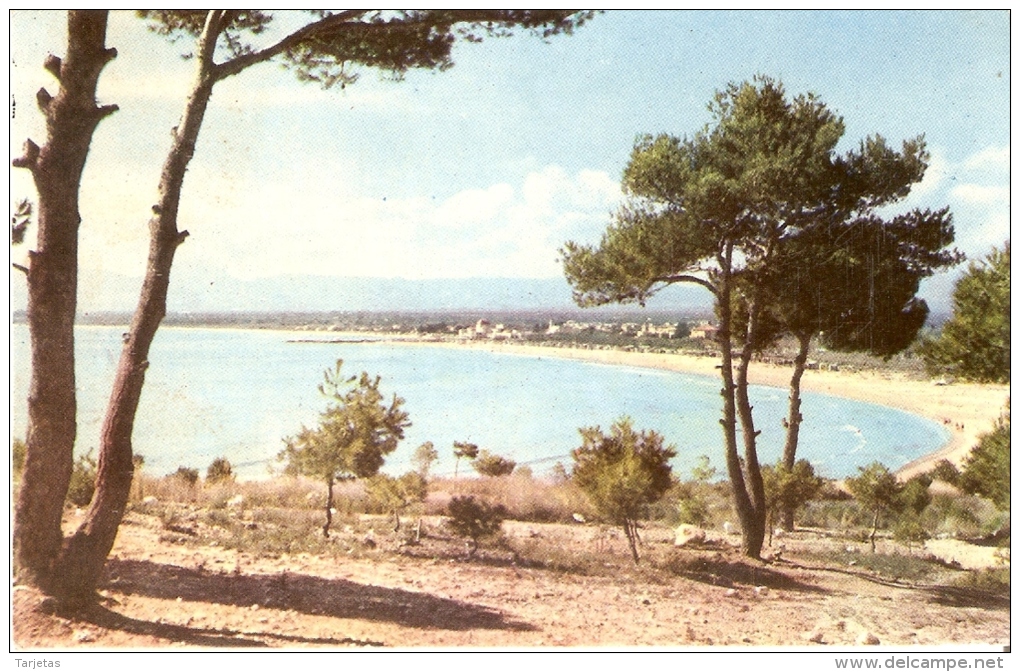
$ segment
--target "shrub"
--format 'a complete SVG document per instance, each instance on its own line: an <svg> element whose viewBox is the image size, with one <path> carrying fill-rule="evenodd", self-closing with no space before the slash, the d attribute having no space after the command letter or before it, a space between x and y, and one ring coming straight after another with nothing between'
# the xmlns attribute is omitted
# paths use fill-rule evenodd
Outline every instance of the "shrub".
<svg viewBox="0 0 1020 672"><path fill-rule="evenodd" d="M954 464L943 458L937 462L934 468L930 470L927 474L932 480L938 480L956 486L959 484L960 472Z"/></svg>
<svg viewBox="0 0 1020 672"><path fill-rule="evenodd" d="M795 512L817 496L823 486L823 479L815 475L813 467L806 459L797 460L793 468L789 469L781 462L774 466L766 465L761 469L765 488L768 516L771 525L775 525L777 521L786 526L793 528L793 516Z"/></svg>
<svg viewBox="0 0 1020 672"><path fill-rule="evenodd" d="M673 484L669 461L677 454L672 446L664 447L662 436L653 431L634 432L630 418L622 418L615 423L607 436L597 427L580 429L583 445L572 452L574 460L573 480L586 492L599 512L612 523L621 526L626 534L634 563L639 561L637 546L637 521L646 516L650 505L660 499Z"/></svg>
<svg viewBox="0 0 1020 672"><path fill-rule="evenodd" d="M424 501L428 491L426 479L417 471L408 472L397 478L384 474L378 474L365 480L365 486L368 499L367 505L372 512L387 513L394 515L395 531L400 529L400 512L412 504Z"/></svg>
<svg viewBox="0 0 1020 672"><path fill-rule="evenodd" d="M859 467L859 476L846 479L847 486L861 506L873 514L872 528L870 538L872 552L875 553L875 536L880 523L880 515L887 511L896 511L901 510L901 496L902 485L898 483L895 476L882 464L875 462L866 467Z"/></svg>
<svg viewBox="0 0 1020 672"><path fill-rule="evenodd" d="M171 477L179 480L190 486L195 486L199 478L199 473L197 469L180 466L177 471L170 475Z"/></svg>
<svg viewBox="0 0 1020 672"><path fill-rule="evenodd" d="M922 522L920 515L911 509L907 509L897 520L893 527L893 538L897 541L905 544L908 548L915 543L923 543L930 536Z"/></svg>
<svg viewBox="0 0 1020 672"><path fill-rule="evenodd" d="M474 555L478 547L479 540L497 534L501 529L502 523L507 517L507 510L501 505L492 505L476 500L473 496L453 497L449 503L447 509L448 519L447 523L451 530L459 536L466 537L472 541L468 556Z"/></svg>
<svg viewBox="0 0 1020 672"><path fill-rule="evenodd" d="M701 527L705 527L708 520L708 508L705 502L699 497L692 497L681 500L678 506L678 522L682 524L689 524Z"/></svg>
<svg viewBox="0 0 1020 672"><path fill-rule="evenodd" d="M226 458L221 457L215 459L208 468L206 474L206 480L209 484L233 480L234 476L232 470L232 466Z"/></svg>
<svg viewBox="0 0 1020 672"><path fill-rule="evenodd" d="M983 496L990 500L1001 510L1009 510L1010 504L1010 417L1008 408L999 419L991 432L982 435L979 442L965 462L963 472L960 479L960 486L966 492Z"/></svg>
<svg viewBox="0 0 1020 672"><path fill-rule="evenodd" d="M70 503L79 507L87 506L91 501L95 490L96 470L97 466L96 462L91 456L90 452L77 458L74 463L66 499Z"/></svg>
<svg viewBox="0 0 1020 672"><path fill-rule="evenodd" d="M920 475L912 478L902 485L898 498L897 508L920 515L931 502L932 498L928 489L932 479L926 475Z"/></svg>

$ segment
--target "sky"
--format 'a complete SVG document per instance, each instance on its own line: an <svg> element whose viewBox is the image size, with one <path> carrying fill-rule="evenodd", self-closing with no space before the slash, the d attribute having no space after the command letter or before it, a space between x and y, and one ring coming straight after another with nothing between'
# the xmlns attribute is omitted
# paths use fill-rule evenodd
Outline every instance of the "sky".
<svg viewBox="0 0 1020 672"><path fill-rule="evenodd" d="M184 186L179 226L192 234L177 253L168 309L192 309L197 289L314 276L319 283L330 278L563 278L557 252L567 240L596 243L621 199L619 180L637 136L648 133L693 134L711 120L706 106L718 88L762 74L781 79L790 95L812 92L845 120L846 132L839 149L846 152L869 135L881 134L895 144L923 133L932 156L927 175L900 208L951 206L959 248L974 260L1009 238L1009 14L997 11L607 11L574 33L544 40L524 34L454 47L454 67L444 72L411 71L398 83L365 70L356 83L338 91L301 83L278 64L261 65L217 85ZM186 38L171 44L129 13L113 12L106 42L120 53L101 75L98 99L121 109L101 123L94 137L81 191L80 310L128 310L134 307L147 253L149 207L155 202L159 172L184 103L194 63L179 56L192 48ZM19 156L24 138L45 142L44 123L34 104L35 92L43 85L55 94L57 84L41 66L47 52L64 53L64 13L15 11L11 13L11 156ZM922 296L942 307L961 268L922 285ZM26 170L10 169L11 202L35 193ZM212 296L222 310L248 310L242 293L227 291ZM12 276L12 309L24 307L24 278ZM24 256L31 242L12 251L15 262Z"/></svg>

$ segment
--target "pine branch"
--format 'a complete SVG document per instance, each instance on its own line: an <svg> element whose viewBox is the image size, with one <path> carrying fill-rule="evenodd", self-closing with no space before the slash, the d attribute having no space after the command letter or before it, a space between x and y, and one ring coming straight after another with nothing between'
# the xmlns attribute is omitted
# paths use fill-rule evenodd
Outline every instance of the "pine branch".
<svg viewBox="0 0 1020 672"><path fill-rule="evenodd" d="M687 282L697 284L709 290L714 296L718 297L719 293L716 287L707 280L691 275L683 274L670 275L660 276L653 279L653 282L675 283L680 282Z"/></svg>

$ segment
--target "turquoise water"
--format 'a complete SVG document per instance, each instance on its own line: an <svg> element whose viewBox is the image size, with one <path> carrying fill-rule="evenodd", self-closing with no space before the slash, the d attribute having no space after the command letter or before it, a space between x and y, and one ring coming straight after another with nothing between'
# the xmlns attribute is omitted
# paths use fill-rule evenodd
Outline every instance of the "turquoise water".
<svg viewBox="0 0 1020 672"><path fill-rule="evenodd" d="M673 467L686 477L702 453L723 473L718 378L545 357L378 343L288 343L296 335L265 331L162 328L154 341L134 438L135 451L145 457L145 471L158 476L188 465L203 471L215 457L226 456L242 478L262 478L282 465L275 460L285 437L315 423L326 402L316 389L324 371L341 358L349 375L364 370L382 376L382 392L403 396L412 424L399 448L388 457L385 471L398 474L408 469L414 448L431 440L441 454L434 473L453 473L452 442L465 440L521 463L530 463L535 474L543 474L559 460L569 467L571 450L579 445L578 428L600 424L605 430L623 414L633 417L637 429L655 429L679 450ZM949 436L940 424L893 409L820 395L804 394L800 453L827 477L844 477L876 459L894 469L941 446ZM100 427L121 346L120 328L81 327L77 328L78 444L80 453L97 447ZM785 389L754 387L752 393L762 462L775 462L781 451L787 394ZM12 434L24 436L28 372L28 328L17 324L12 330Z"/></svg>

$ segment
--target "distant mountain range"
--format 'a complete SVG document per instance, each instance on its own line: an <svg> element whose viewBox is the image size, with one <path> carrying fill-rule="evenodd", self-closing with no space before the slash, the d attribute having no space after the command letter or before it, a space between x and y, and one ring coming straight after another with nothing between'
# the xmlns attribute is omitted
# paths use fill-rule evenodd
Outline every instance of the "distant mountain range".
<svg viewBox="0 0 1020 672"><path fill-rule="evenodd" d="M339 278L316 276L286 276L248 280L221 277L214 280L189 277L182 272L172 279L167 311L174 313L220 312L341 311L425 311L480 310L490 311L575 310L570 288L564 278L483 278L415 280L396 278ZM83 281L79 290L79 314L98 312L131 312L137 303L140 279L121 276L108 276L102 286L96 288ZM704 288L691 285L678 285L666 289L648 301L648 308L655 312L669 311L681 314L711 313L711 299ZM955 278L944 275L925 281L920 295L927 300L934 316L951 312L951 292ZM21 275L12 276L11 311L23 310L26 304L26 287Z"/></svg>
<svg viewBox="0 0 1020 672"><path fill-rule="evenodd" d="M181 273L173 277L168 298L168 311L174 313L218 312L413 311L484 310L576 310L568 283L562 278L483 278L414 280L398 278L339 278L316 276L286 276L248 280L221 278L214 280L190 278ZM132 311L137 302L141 279L108 275L99 287L82 282L79 291L79 313ZM704 289L692 286L676 286L665 290L649 302L649 307L687 313L712 310L710 298ZM24 309L27 299L24 279L17 277L12 280L11 307L15 311Z"/></svg>

